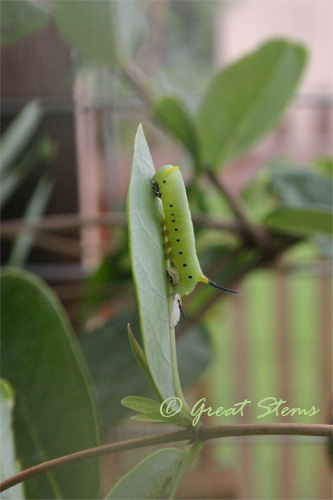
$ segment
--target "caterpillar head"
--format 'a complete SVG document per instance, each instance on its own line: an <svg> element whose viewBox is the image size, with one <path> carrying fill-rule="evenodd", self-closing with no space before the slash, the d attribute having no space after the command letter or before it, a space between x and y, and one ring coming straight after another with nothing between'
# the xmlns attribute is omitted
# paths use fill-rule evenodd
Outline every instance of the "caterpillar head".
<svg viewBox="0 0 333 500"><path fill-rule="evenodd" d="M156 197L161 198L161 194L160 192L158 183L154 180L152 182L152 188L154 193Z"/></svg>

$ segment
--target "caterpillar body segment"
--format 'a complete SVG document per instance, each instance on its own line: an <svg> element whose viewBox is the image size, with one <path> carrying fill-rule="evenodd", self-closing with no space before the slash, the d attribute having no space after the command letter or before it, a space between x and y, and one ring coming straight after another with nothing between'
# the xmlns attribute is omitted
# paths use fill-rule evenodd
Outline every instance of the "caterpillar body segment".
<svg viewBox="0 0 333 500"><path fill-rule="evenodd" d="M162 233L165 238L165 247L169 247L168 259L172 261L175 267L167 268L168 278L173 285L174 293L180 296L190 294L199 281L232 293L238 293L215 284L204 275L201 269L196 253L194 231L188 202L185 187L180 170L175 166L167 165L160 168L153 177L152 181L153 191L156 196L161 199L163 209L164 219L162 223ZM180 299L176 298L175 303Z"/></svg>
<svg viewBox="0 0 333 500"><path fill-rule="evenodd" d="M175 266L180 276L179 282L174 284L174 292L183 295L191 293L200 279L202 273L195 249L195 243L193 227L185 188L179 168L168 165L159 169L153 178L154 193L158 192L163 205L164 216L168 240L171 250L171 259Z"/></svg>

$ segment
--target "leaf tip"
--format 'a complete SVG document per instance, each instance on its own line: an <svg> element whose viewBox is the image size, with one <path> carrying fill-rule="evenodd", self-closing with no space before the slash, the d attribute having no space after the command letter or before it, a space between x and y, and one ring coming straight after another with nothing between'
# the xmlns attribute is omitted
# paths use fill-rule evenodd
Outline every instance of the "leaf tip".
<svg viewBox="0 0 333 500"><path fill-rule="evenodd" d="M126 401L127 397L123 397L125 398L122 398L120 402L121 402L122 405L126 407Z"/></svg>

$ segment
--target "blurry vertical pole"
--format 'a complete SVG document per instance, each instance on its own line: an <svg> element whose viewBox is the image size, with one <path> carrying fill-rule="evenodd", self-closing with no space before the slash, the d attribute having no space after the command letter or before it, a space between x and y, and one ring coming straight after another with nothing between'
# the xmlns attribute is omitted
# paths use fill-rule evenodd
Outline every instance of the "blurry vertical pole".
<svg viewBox="0 0 333 500"><path fill-rule="evenodd" d="M230 297L233 318L234 332L233 341L234 339L235 372L236 386L235 401L240 402L246 399L251 400L251 394L253 391L251 385L250 360L251 356L250 349L249 325L246 320L248 314L246 298L242 295L236 297ZM253 498L253 482L255 466L253 459L253 446L248 446L244 445L240 445L239 460L239 468L241 472L241 497L248 498ZM250 423L254 420L251 406L250 405L242 418L242 423Z"/></svg>
<svg viewBox="0 0 333 500"><path fill-rule="evenodd" d="M121 171L121 151L119 129L119 116L117 103L119 102L118 83L113 75L105 68L101 68L101 79L100 85L101 91L102 136L104 159L105 185L104 187L105 191L104 195L108 211L123 208L124 202ZM111 106L104 106L104 103L111 103Z"/></svg>
<svg viewBox="0 0 333 500"><path fill-rule="evenodd" d="M291 376L291 363L290 340L290 319L289 311L290 303L288 282L286 277L282 273L278 272L277 276L276 289L277 313L277 326L278 332L277 339L278 343L277 347L278 351L279 375L279 397L287 401L292 401L290 392ZM280 484L280 498L292 498L292 491L293 487L292 476L293 467L291 449L291 443L282 443L279 449L280 455L280 467L278 472Z"/></svg>
<svg viewBox="0 0 333 500"><path fill-rule="evenodd" d="M77 74L74 86L75 124L78 186L79 198L78 202L79 206L79 215L82 217L95 217L100 213L101 191L101 187L103 184L103 157L99 137L100 129L98 112L94 106L96 86L98 76L95 69L83 69ZM101 239L101 231L99 227L90 226L81 228L81 235L82 261L83 267L88 269L98 264L102 256Z"/></svg>
<svg viewBox="0 0 333 500"><path fill-rule="evenodd" d="M320 389L321 387L321 422L326 423L331 423L332 407L332 337L332 279L329 273L324 273L319 280L319 319L320 323L319 327L320 341L320 357L319 355L320 364L319 368L321 379ZM331 472L328 445L323 443L322 462L318 464L318 477L321 490L322 498L330 498L332 489L331 484Z"/></svg>

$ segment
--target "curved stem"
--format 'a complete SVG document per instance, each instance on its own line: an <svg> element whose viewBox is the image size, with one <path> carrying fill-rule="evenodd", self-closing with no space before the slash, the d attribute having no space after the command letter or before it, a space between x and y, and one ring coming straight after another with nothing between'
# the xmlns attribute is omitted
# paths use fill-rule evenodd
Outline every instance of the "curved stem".
<svg viewBox="0 0 333 500"><path fill-rule="evenodd" d="M315 436L332 437L333 425L317 424L308 425L306 424L237 424L235 425L229 425L209 427L201 427L198 431L193 428L181 430L115 443L105 445L81 451L51 460L25 470L7 479L0 483L0 492L4 491L14 486L39 474L47 472L68 464L82 460L99 457L117 452L155 445L188 440L193 441L197 435L201 441L225 437L252 435L292 435Z"/></svg>
<svg viewBox="0 0 333 500"><path fill-rule="evenodd" d="M283 423L281 424L241 424L218 426L203 427L198 429L199 438L204 441L211 439L237 436L262 435L289 435L333 437L333 426L324 424L297 424Z"/></svg>
<svg viewBox="0 0 333 500"><path fill-rule="evenodd" d="M0 483L0 493L15 485L42 473L48 472L68 464L79 461L95 458L114 453L144 447L172 442L182 441L191 439L193 435L193 429L187 429L185 430L175 431L168 433L160 434L147 437L129 440L100 446L84 450L51 460L25 470L7 479Z"/></svg>
<svg viewBox="0 0 333 500"><path fill-rule="evenodd" d="M244 231L253 243L260 248L262 247L265 248L267 241L268 236L263 228L259 227L252 223L250 217L248 217L246 208L243 205L241 199L233 194L228 188L223 181L222 181L213 173L211 169L207 169L206 174L208 178L212 183L220 192L227 201L237 217L242 226Z"/></svg>

